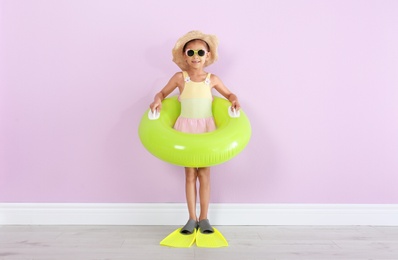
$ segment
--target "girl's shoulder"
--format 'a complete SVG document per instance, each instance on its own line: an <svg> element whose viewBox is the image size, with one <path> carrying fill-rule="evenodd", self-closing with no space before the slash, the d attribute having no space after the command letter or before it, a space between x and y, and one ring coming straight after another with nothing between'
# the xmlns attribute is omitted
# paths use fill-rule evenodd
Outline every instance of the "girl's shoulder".
<svg viewBox="0 0 398 260"><path fill-rule="evenodd" d="M209 73L212 80L213 79L218 79L218 76L212 73Z"/></svg>
<svg viewBox="0 0 398 260"><path fill-rule="evenodd" d="M172 76L172 78L177 79L183 79L183 72L181 71L177 72Z"/></svg>
<svg viewBox="0 0 398 260"><path fill-rule="evenodd" d="M172 84L178 87L182 87L184 84L184 77L183 72L179 71L174 74L170 80L171 83L172 81Z"/></svg>
<svg viewBox="0 0 398 260"><path fill-rule="evenodd" d="M171 77L171 81L178 82L184 81L183 80L184 78L183 73L184 72L179 71L181 72L177 72Z"/></svg>
<svg viewBox="0 0 398 260"><path fill-rule="evenodd" d="M210 80L212 83L212 85L216 85L220 82L220 78L216 75L215 74L211 74L210 76Z"/></svg>

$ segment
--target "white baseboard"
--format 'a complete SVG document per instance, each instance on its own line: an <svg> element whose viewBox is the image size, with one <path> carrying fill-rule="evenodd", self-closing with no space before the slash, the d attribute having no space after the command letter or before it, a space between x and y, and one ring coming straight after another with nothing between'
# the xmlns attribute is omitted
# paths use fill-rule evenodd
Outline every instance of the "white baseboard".
<svg viewBox="0 0 398 260"><path fill-rule="evenodd" d="M0 203L0 225L182 225L188 218L187 210L185 203L145 203L123 204L68 204L40 203L36 204L14 203ZM209 218L214 225L363 225L386 226L398 226L398 204L268 204L210 204Z"/></svg>

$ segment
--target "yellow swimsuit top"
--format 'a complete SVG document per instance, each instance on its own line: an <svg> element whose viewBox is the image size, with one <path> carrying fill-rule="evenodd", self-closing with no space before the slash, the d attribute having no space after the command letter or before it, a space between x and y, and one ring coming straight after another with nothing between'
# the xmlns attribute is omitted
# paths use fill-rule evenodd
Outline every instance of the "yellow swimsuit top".
<svg viewBox="0 0 398 260"><path fill-rule="evenodd" d="M181 104L181 112L180 116L186 118L207 118L212 117L212 104L213 98L211 90L210 77L211 74L209 72L208 74L203 82L197 82L191 81L187 71L182 71L185 83L184 88L182 92L179 97Z"/></svg>

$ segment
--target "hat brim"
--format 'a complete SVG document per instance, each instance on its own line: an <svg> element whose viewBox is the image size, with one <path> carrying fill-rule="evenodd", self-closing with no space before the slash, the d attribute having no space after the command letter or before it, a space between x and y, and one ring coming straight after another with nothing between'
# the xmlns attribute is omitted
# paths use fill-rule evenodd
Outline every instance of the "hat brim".
<svg viewBox="0 0 398 260"><path fill-rule="evenodd" d="M177 65L179 67L183 70L187 70L188 66L185 60L183 49L186 43L192 40L198 39L205 41L208 45L210 49L210 57L206 61L204 65L206 67L210 65L215 62L218 58L218 39L216 35L205 34L200 31L191 31L186 34L177 40L176 44L172 50L173 60Z"/></svg>

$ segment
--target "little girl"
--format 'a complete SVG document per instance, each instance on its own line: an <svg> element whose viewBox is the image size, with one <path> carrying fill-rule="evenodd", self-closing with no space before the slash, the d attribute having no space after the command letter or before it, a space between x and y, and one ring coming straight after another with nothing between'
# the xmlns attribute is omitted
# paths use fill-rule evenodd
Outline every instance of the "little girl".
<svg viewBox="0 0 398 260"><path fill-rule="evenodd" d="M176 122L173 128L179 131L191 133L201 133L213 131L216 127L212 113L212 90L213 88L231 102L231 109L239 110L240 106L237 96L230 91L217 76L204 71L204 68L216 61L218 57L217 51L218 43L218 38L214 35L208 35L198 31L190 31L179 39L172 51L173 57L173 61L183 70L174 74L166 85L160 92L155 95L154 100L150 105L151 110L160 112L162 104L162 100L168 96L174 89L178 88L180 93L179 98L181 105L181 113ZM186 225L181 229L181 233L188 234L192 234L198 226L202 233L213 233L213 229L210 224L208 218L208 211L210 200L210 167L198 168L193 168L185 167L186 185L186 198L189 214L189 219ZM196 207L197 195L196 184L199 179L199 186L200 212L199 219L196 214Z"/></svg>

